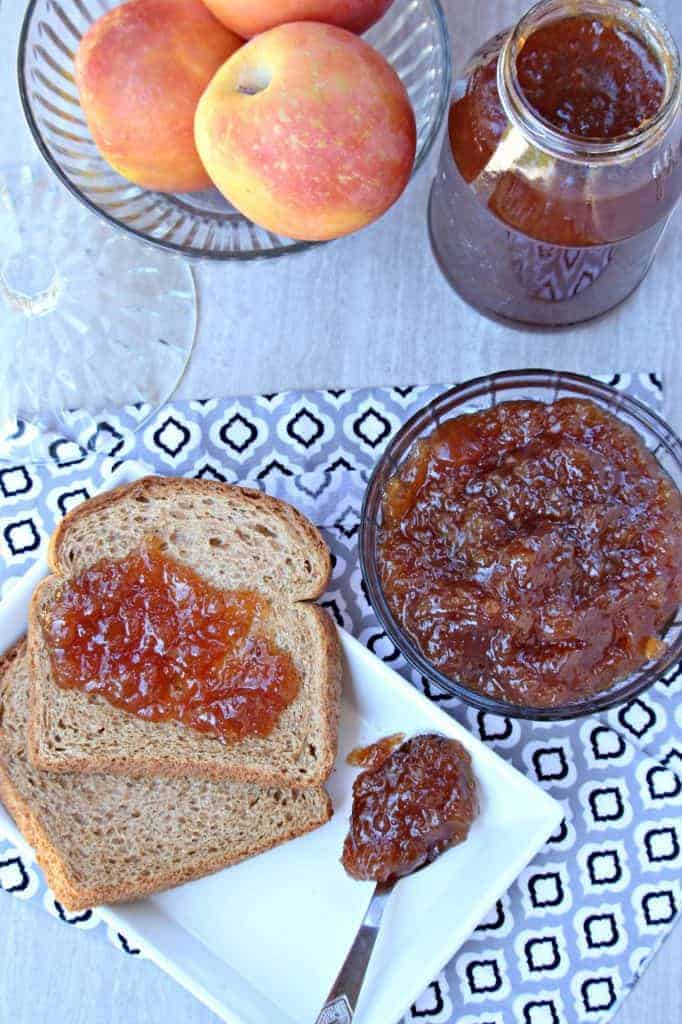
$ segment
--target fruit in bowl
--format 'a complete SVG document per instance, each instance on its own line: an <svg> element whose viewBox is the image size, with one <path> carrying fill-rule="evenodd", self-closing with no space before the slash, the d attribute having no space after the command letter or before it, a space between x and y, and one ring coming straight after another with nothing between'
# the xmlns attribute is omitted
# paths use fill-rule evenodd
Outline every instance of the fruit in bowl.
<svg viewBox="0 0 682 1024"><path fill-rule="evenodd" d="M213 75L244 42L215 18L200 0L130 0L100 17L82 38L75 60L75 78L87 122L100 155L120 174L144 188L161 191L192 191L207 188L211 183L195 148L193 122L197 102Z"/></svg>
<svg viewBox="0 0 682 1024"><path fill-rule="evenodd" d="M416 145L415 118L405 88L388 62L366 42L344 29L311 21L281 25L250 40L225 63L202 95L195 117L195 138L199 154L214 184L240 212L269 231L296 239L311 241L331 239L350 233L375 220L393 204L407 185L413 165Z"/></svg>
<svg viewBox="0 0 682 1024"><path fill-rule="evenodd" d="M275 3L265 4L260 0L205 0L208 7L220 21L239 35L248 38L282 24L300 21L312 21L330 24L361 34L377 22L391 5L392 0L279 0Z"/></svg>

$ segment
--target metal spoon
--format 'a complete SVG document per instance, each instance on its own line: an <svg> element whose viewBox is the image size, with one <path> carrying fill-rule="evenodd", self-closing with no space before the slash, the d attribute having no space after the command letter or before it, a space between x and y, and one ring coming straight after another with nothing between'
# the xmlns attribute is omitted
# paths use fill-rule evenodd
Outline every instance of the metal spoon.
<svg viewBox="0 0 682 1024"><path fill-rule="evenodd" d="M377 884L365 916L351 948L328 995L323 1008L317 1018L316 1024L348 1024L352 1022L369 961L376 941L384 911L389 897L395 886L397 879L393 878L387 882Z"/></svg>

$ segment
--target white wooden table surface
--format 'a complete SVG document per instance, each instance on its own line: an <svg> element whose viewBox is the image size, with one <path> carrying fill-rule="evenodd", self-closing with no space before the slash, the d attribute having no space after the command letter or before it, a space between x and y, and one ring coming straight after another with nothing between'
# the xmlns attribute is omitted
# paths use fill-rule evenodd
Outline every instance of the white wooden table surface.
<svg viewBox="0 0 682 1024"><path fill-rule="evenodd" d="M275 264L197 267L200 302L199 337L194 357L180 394L189 397L306 387L453 381L498 369L534 366L588 371L660 369L666 384L666 414L678 431L682 430L682 408L679 402L682 369L680 269L682 265L682 213L672 223L650 276L626 305L596 323L561 333L519 332L484 320L461 302L442 280L429 251L425 218L426 200L437 157L435 151L403 199L382 221L357 236ZM0 894L0 1024L208 1024L216 1018L149 963L137 962L5 894ZM674 1024L682 1021L682 927L677 928L621 1011L616 1024ZM24 0L4 0L0 33L0 133L12 146L0 154L0 161L36 158L22 123L13 78L15 46ZM529 0L444 0L458 60L527 7ZM682 34L681 0L654 0L680 41Z"/></svg>

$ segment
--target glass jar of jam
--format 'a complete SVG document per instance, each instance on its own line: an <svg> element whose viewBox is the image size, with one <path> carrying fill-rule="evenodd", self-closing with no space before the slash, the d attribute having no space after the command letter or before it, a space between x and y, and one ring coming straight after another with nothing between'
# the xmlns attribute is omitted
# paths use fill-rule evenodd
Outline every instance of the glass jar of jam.
<svg viewBox="0 0 682 1024"><path fill-rule="evenodd" d="M648 271L665 226L682 192L682 131L680 57L674 41L662 22L634 0L542 0L512 29L497 35L478 50L455 83L446 137L429 204L429 224L433 251L447 279L464 299L486 314L520 323L549 326L574 324L602 314L628 297Z"/></svg>

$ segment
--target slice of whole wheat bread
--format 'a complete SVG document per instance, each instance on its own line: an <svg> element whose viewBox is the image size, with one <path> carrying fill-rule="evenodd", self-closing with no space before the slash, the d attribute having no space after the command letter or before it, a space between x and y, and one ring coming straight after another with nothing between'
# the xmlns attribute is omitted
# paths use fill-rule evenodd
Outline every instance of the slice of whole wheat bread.
<svg viewBox="0 0 682 1024"><path fill-rule="evenodd" d="M229 485L187 479L148 477L88 501L66 516L51 539L49 558L52 573L37 588L30 608L28 643L31 684L29 754L35 767L53 771L104 771L132 776L193 776L299 788L321 785L331 772L335 760L341 672L339 646L335 629L325 611L308 602L323 592L329 573L329 553L316 528L290 506L257 492ZM59 687L54 680L45 626L55 596L63 582L105 557L119 560L153 536L170 557L191 567L211 584L225 589L250 588L265 594L272 604L266 627L278 645L290 653L301 679L300 691L267 737L250 737L227 744L178 722L148 722L111 704L102 697Z"/></svg>
<svg viewBox="0 0 682 1024"><path fill-rule="evenodd" d="M25 641L21 642L0 659L0 797L34 852L57 899L71 912L94 905L133 900L221 869L319 827L331 817L331 803L324 789L264 789L254 785L196 779L134 779L101 774L73 774L42 772L31 766L26 754L29 684Z"/></svg>

